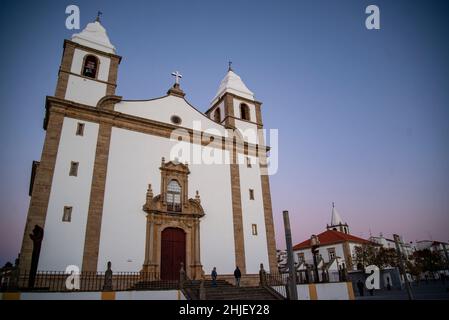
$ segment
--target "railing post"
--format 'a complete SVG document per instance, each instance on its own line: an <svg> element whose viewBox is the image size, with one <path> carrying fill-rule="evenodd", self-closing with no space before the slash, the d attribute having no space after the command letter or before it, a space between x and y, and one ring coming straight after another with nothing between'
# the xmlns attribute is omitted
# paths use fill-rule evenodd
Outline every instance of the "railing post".
<svg viewBox="0 0 449 320"><path fill-rule="evenodd" d="M343 282L347 281L347 278L346 267L344 264L341 269L341 281Z"/></svg>
<svg viewBox="0 0 449 320"><path fill-rule="evenodd" d="M263 263L261 263L260 266L259 276L260 280L260 285L261 287L265 287L266 285L266 271L264 269Z"/></svg>
<svg viewBox="0 0 449 320"><path fill-rule="evenodd" d="M204 277L202 277L200 284L199 295L199 299L202 300L206 300L206 294L204 284Z"/></svg>
<svg viewBox="0 0 449 320"><path fill-rule="evenodd" d="M113 272L111 268L111 263L109 260L107 264L107 269L105 273L103 291L111 291L113 290L112 281Z"/></svg>

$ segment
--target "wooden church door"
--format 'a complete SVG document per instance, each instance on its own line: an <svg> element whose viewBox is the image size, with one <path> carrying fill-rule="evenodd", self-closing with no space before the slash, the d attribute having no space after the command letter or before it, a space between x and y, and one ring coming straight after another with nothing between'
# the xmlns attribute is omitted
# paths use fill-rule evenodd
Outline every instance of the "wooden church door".
<svg viewBox="0 0 449 320"><path fill-rule="evenodd" d="M182 229L176 228L167 228L162 231L161 242L161 264L160 268L161 272L161 279L166 280L174 280L179 279L179 273L181 262L185 265L186 255L186 237L185 233Z"/></svg>

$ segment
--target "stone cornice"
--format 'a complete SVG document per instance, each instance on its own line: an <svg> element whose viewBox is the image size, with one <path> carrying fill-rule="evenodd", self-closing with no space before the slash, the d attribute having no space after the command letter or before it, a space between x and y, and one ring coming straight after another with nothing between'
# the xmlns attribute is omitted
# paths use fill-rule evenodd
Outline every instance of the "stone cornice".
<svg viewBox="0 0 449 320"><path fill-rule="evenodd" d="M225 149L227 144L232 144L232 137L224 137L198 131L188 128L139 117L115 111L108 108L94 107L50 96L46 96L46 115L44 121L44 129L46 130L50 112L60 113L70 117L98 123L102 122L111 124L114 127L126 129L154 135L169 138L173 131L177 129L182 129L188 132L191 143L197 143L193 137L202 134L201 145L206 146ZM252 143L244 142L238 150L239 154L248 152L249 155L257 156L257 149L263 150L265 147L266 153L271 149L267 146L260 146Z"/></svg>
<svg viewBox="0 0 449 320"><path fill-rule="evenodd" d="M111 82L100 80L97 78L92 78L78 74L68 71L66 71L61 69L60 68L59 73L67 73L67 74L82 78L88 80L97 82L112 86L117 87L117 84Z"/></svg>
<svg viewBox="0 0 449 320"><path fill-rule="evenodd" d="M68 46L72 46L86 51L96 53L96 54L111 58L114 58L118 59L119 64L120 63L122 58L121 56L111 53L109 53L93 48L85 46L67 39L65 39L64 42L64 47Z"/></svg>

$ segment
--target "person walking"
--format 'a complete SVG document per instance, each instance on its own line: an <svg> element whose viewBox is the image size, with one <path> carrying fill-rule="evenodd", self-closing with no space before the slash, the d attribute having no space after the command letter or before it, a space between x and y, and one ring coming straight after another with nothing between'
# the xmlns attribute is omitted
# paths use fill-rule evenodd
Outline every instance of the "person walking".
<svg viewBox="0 0 449 320"><path fill-rule="evenodd" d="M211 273L212 282L212 286L215 287L217 286L217 274L216 267L213 267L213 269Z"/></svg>
<svg viewBox="0 0 449 320"><path fill-rule="evenodd" d="M364 296L364 286L363 282L359 279L357 282L357 286L359 293L360 296Z"/></svg>
<svg viewBox="0 0 449 320"><path fill-rule="evenodd" d="M236 280L236 286L238 287L240 286L241 272L238 266L236 266L236 268L234 272L235 282Z"/></svg>

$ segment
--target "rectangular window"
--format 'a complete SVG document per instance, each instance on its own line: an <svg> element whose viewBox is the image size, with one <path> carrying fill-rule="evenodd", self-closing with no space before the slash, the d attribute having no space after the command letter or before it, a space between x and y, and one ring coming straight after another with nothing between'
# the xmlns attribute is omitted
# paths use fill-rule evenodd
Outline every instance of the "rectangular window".
<svg viewBox="0 0 449 320"><path fill-rule="evenodd" d="M77 162L73 162L72 160L70 168L69 176L77 176L78 172L79 163Z"/></svg>
<svg viewBox="0 0 449 320"><path fill-rule="evenodd" d="M327 251L328 249L329 260L331 260L335 258L336 257L335 248L328 248Z"/></svg>
<svg viewBox="0 0 449 320"><path fill-rule="evenodd" d="M77 126L76 135L81 136L85 135L84 134L84 130L85 124L83 123L78 123Z"/></svg>
<svg viewBox="0 0 449 320"><path fill-rule="evenodd" d="M251 168L252 167L251 160L248 156L247 158L246 156L247 168Z"/></svg>
<svg viewBox="0 0 449 320"><path fill-rule="evenodd" d="M63 216L62 221L65 222L71 222L72 207L70 206L64 206Z"/></svg>
<svg viewBox="0 0 449 320"><path fill-rule="evenodd" d="M254 200L254 190L253 189L249 189L249 194L250 200Z"/></svg>
<svg viewBox="0 0 449 320"><path fill-rule="evenodd" d="M252 224L252 235L257 235L257 225L256 224Z"/></svg>
<svg viewBox="0 0 449 320"><path fill-rule="evenodd" d="M298 260L300 263L301 263L305 261L304 253L299 253L297 254Z"/></svg>

